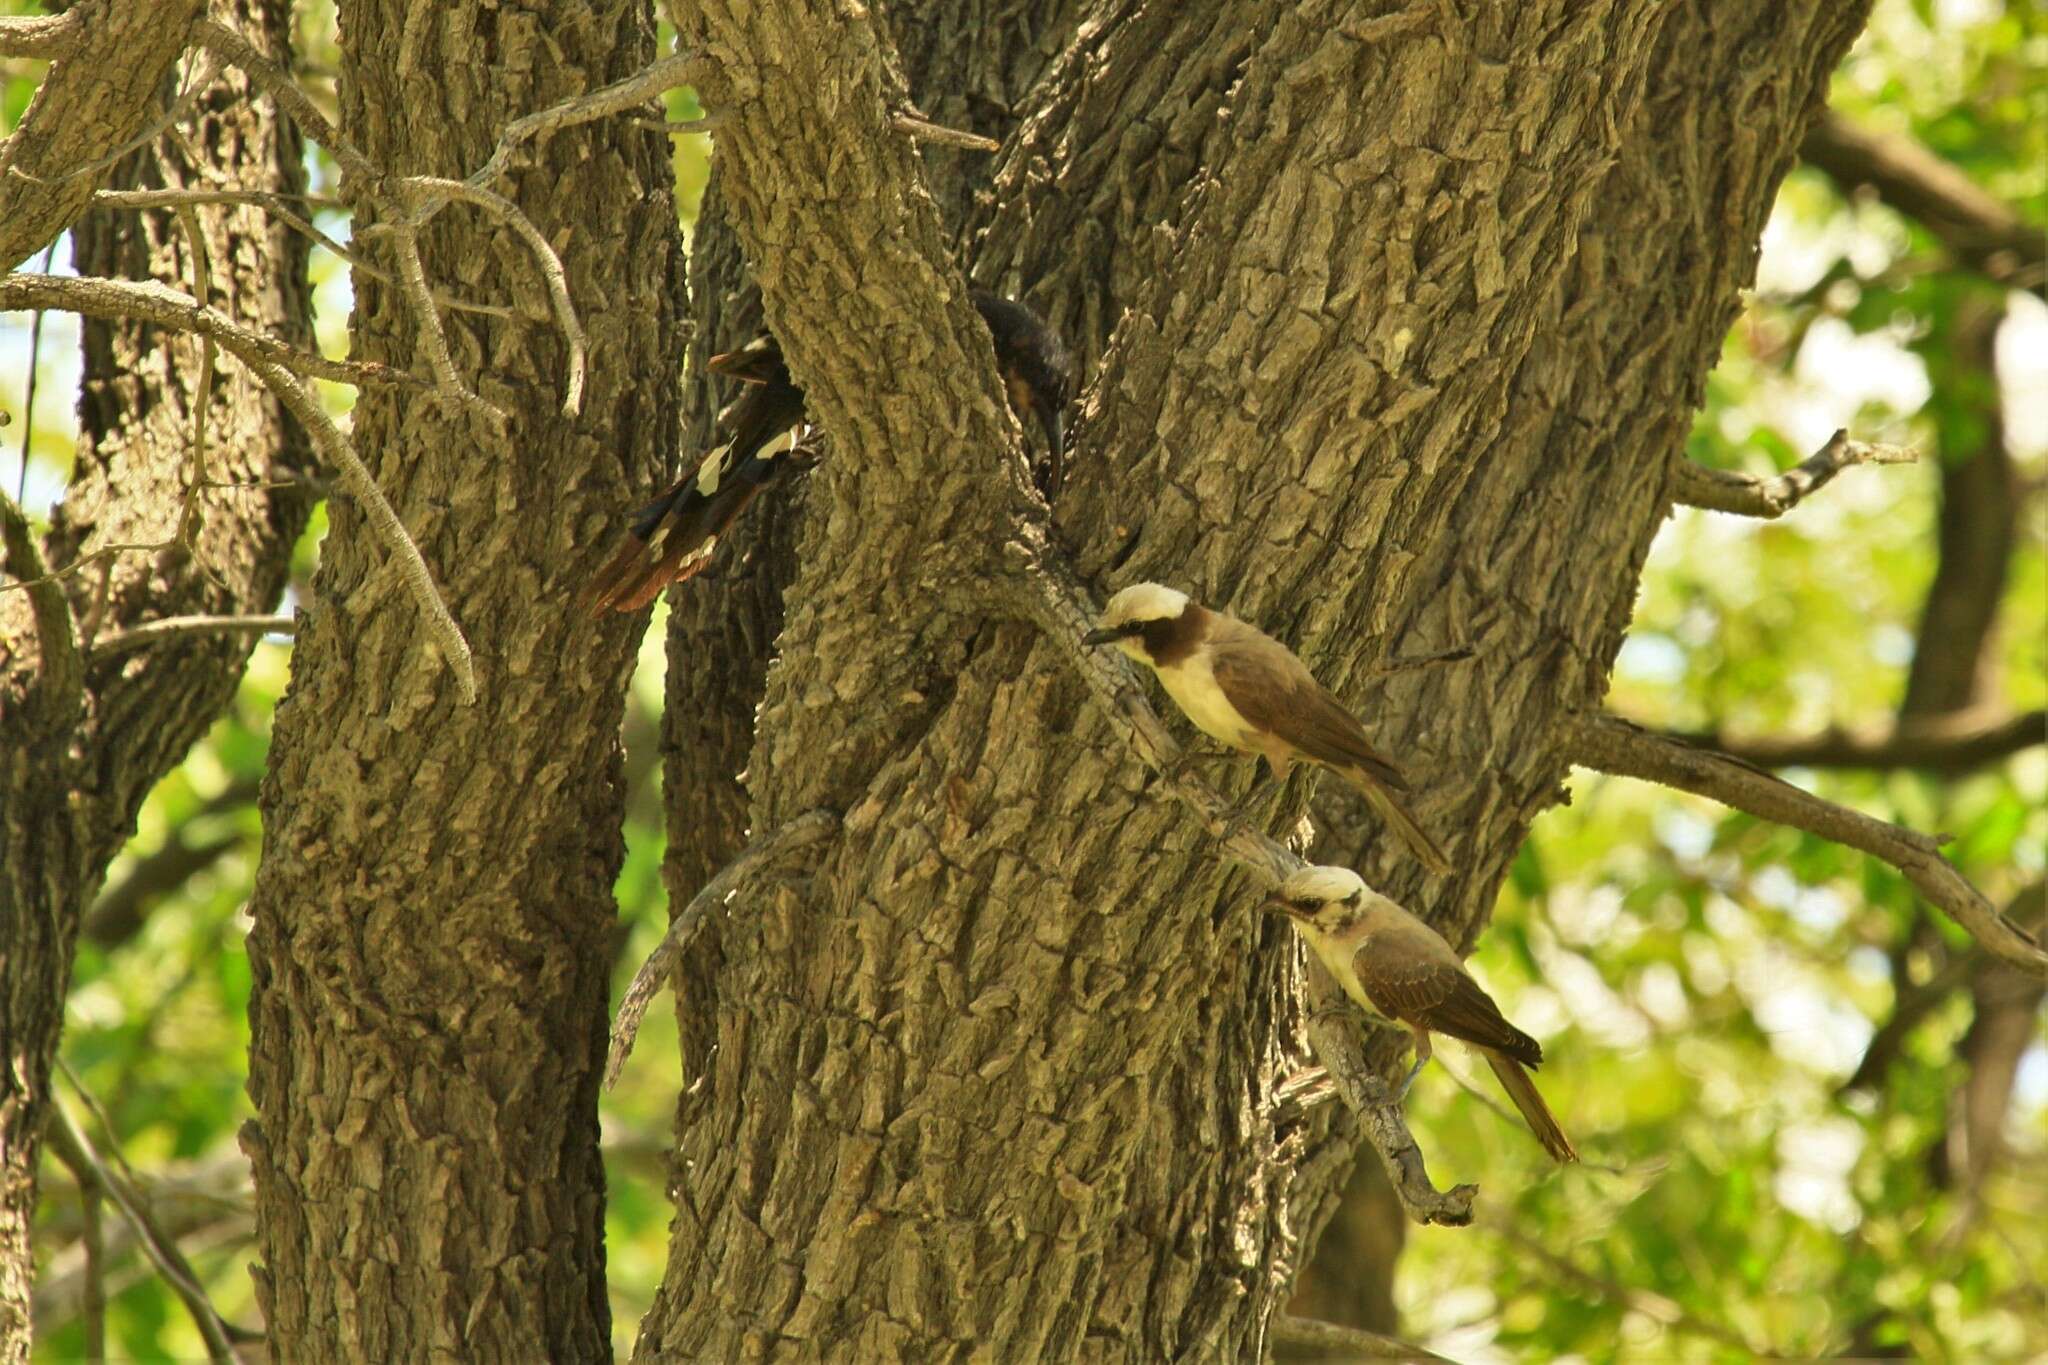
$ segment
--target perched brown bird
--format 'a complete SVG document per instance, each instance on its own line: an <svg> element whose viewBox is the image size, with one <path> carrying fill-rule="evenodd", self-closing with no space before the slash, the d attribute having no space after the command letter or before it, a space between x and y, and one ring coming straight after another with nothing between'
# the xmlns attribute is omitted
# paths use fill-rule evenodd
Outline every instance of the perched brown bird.
<svg viewBox="0 0 2048 1365"><path fill-rule="evenodd" d="M776 340L765 335L738 350L711 358L707 368L745 386L720 414L719 428L731 437L704 456L695 470L639 511L617 551L586 587L581 600L589 612L642 608L671 583L688 579L708 564L719 540L757 494L792 471L791 453L805 434L805 396L791 378ZM1070 364L1062 339L1027 306L979 290L969 296L989 329L1007 395L1020 421L1035 419L1046 434L1050 464L1040 484L1048 500L1057 496L1063 476L1064 444L1063 413L1071 386Z"/></svg>
<svg viewBox="0 0 2048 1365"><path fill-rule="evenodd" d="M1540 1066L1543 1054L1537 1041L1508 1022L1438 932L1401 907L1371 891L1355 873L1341 867L1311 866L1294 873L1262 907L1285 914L1344 990L1369 1015L1406 1027L1413 1036L1417 1059L1402 1087L1402 1095L1431 1055L1431 1032L1461 1040L1477 1047L1544 1148L1560 1163L1578 1161L1578 1155L1524 1068Z"/></svg>
<svg viewBox="0 0 2048 1365"><path fill-rule="evenodd" d="M1182 592L1153 582L1125 587L1109 600L1097 628L1083 638L1090 645L1113 644L1134 660L1152 669L1178 706L1199 729L1234 749L1263 755L1275 777L1284 779L1294 761L1300 758L1327 767L1356 787L1429 870L1443 876L1451 870L1449 859L1398 799L1409 787L1401 772L1374 750L1362 725L1287 647L1244 622L1196 603Z"/></svg>

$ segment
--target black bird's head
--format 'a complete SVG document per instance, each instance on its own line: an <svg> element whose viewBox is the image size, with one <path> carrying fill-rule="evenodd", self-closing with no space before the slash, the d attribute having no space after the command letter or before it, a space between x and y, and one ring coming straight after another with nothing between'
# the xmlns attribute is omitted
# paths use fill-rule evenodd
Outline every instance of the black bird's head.
<svg viewBox="0 0 2048 1365"><path fill-rule="evenodd" d="M1064 410L1071 396L1071 361L1060 335L1026 305L975 289L969 296L989 329L1008 398L1020 421L1037 420L1046 437L1050 454L1050 472L1044 490L1048 499L1056 497L1063 479L1064 433Z"/></svg>

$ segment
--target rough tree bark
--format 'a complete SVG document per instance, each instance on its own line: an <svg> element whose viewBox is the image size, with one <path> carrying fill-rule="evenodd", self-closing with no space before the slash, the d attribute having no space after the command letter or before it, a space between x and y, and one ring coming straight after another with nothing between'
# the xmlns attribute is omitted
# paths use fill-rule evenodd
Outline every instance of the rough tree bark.
<svg viewBox="0 0 2048 1365"><path fill-rule="evenodd" d="M59 593L74 645L83 652L81 686L47 707L58 666L38 641L27 592L0 594L0 943L0 1251L0 1361L25 1360L28 1350L29 1230L42 1125L81 915L133 825L146 794L221 713L239 680L254 637L184 637L125 654L95 656L92 640L153 619L190 613L261 614L276 603L309 508L305 495L248 486L201 491L192 553L118 554L63 580ZM199 339L140 325L87 321L77 467L38 558L54 571L101 544L162 542L177 534L185 495L194 478L193 437L201 371ZM189 143L165 137L122 161L111 180L125 188L202 187L217 166L245 187L291 194L303 190L300 138L232 76L210 87L194 111ZM311 342L304 242L256 209L200 208L214 307L250 327L303 345ZM311 463L303 438L262 384L230 360L222 360L205 411L207 477L227 484L258 485ZM74 260L81 274L167 281L192 291L193 255L173 214L92 212L74 227ZM269 52L283 53L290 7L280 0L248 0L223 13ZM104 107L77 121L113 137L125 115ZM169 79L143 88L135 126ZM10 552L7 579L29 576L27 565ZM208 149L205 171L186 156L193 145ZM27 195L27 182L10 180L9 194ZM48 114L64 117L48 86Z"/></svg>
<svg viewBox="0 0 2048 1365"><path fill-rule="evenodd" d="M428 279L466 298L511 306L517 315L443 314L456 375L509 418L501 431L462 406L367 394L354 411L355 440L420 545L474 651L481 698L465 708L388 561L347 502L339 502L276 727L254 912L251 1088L260 1118L248 1131L261 1231L259 1289L277 1354L295 1360L601 1360L610 1352L595 1097L605 1038L612 885L622 858L617 723L633 650L626 622L589 623L572 609L573 586L635 491L653 481L674 438L682 264L666 138L637 111L559 132L522 155L501 186L559 252L590 343L581 417L562 416L566 355L528 248L500 222L459 204L438 216L421 239ZM380 169L462 178L485 163L508 120L633 74L655 55L645 0L588 0L537 10L475 2L422 9L403 0L343 0L343 132ZM419 321L401 293L356 275L355 345L364 355L424 369Z"/></svg>
<svg viewBox="0 0 2048 1365"><path fill-rule="evenodd" d="M684 1082L673 1259L639 1346L648 1358L818 1353L1172 1356L1249 1356L1338 1174L1317 1119L1285 1111L1274 1091L1296 1062L1292 943L1251 923L1244 886L1114 746L1054 651L1005 616L1001 527L1024 497L914 163L882 121L900 95L874 29L793 6L703 4L683 18L717 64L706 98L735 115L720 143L733 217L792 365L838 444L818 477L748 768L749 823L764 830L820 804L846 813L846 832L806 878L736 898L711 973L680 1006L710 1044ZM1533 815L1556 796L1560 722L1598 702L1692 406L1746 281L1769 200L1861 8L1819 5L1614 4L1360 7L1109 6L1053 64L996 179L976 277L1030 285L1094 368L1080 465L1058 520L1097 586L1162 576L1295 640L1327 679L1371 710L1463 867L1446 888L1355 849L1368 876L1469 936ZM1480 650L1472 666L1370 687L1355 682L1376 657L1456 643Z"/></svg>

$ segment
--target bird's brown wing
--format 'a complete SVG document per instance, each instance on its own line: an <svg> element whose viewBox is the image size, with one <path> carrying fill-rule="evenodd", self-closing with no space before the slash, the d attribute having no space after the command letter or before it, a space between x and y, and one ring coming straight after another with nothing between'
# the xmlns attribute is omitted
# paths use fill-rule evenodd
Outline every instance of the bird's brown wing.
<svg viewBox="0 0 2048 1365"><path fill-rule="evenodd" d="M1390 1018L1422 1025L1430 1031L1498 1051L1532 1068L1542 1062L1541 1044L1506 1020L1494 1002L1462 968L1413 950L1396 940L1376 936L1366 939L1352 963L1359 982L1374 1005Z"/></svg>
<svg viewBox="0 0 2048 1365"><path fill-rule="evenodd" d="M1373 748L1360 722L1285 647L1238 621L1225 628L1238 638L1217 641L1210 660L1218 684L1244 719L1260 729L1278 734L1308 758L1331 767L1358 769L1393 792L1406 793L1408 785L1400 771Z"/></svg>

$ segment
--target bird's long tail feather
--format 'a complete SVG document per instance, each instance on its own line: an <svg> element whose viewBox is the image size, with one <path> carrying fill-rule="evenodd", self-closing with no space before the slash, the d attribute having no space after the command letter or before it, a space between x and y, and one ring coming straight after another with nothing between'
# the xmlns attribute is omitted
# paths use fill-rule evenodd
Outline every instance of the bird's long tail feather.
<svg viewBox="0 0 2048 1365"><path fill-rule="evenodd" d="M1420 861L1436 875L1447 876L1452 870L1452 865L1440 845L1421 827L1397 795L1362 771L1346 770L1345 775L1367 799L1377 813L1399 836Z"/></svg>
<svg viewBox="0 0 2048 1365"><path fill-rule="evenodd" d="M1483 1055L1527 1124L1550 1155L1560 1163L1577 1162L1579 1156L1534 1084L1533 1078L1518 1062L1491 1049L1481 1049Z"/></svg>

